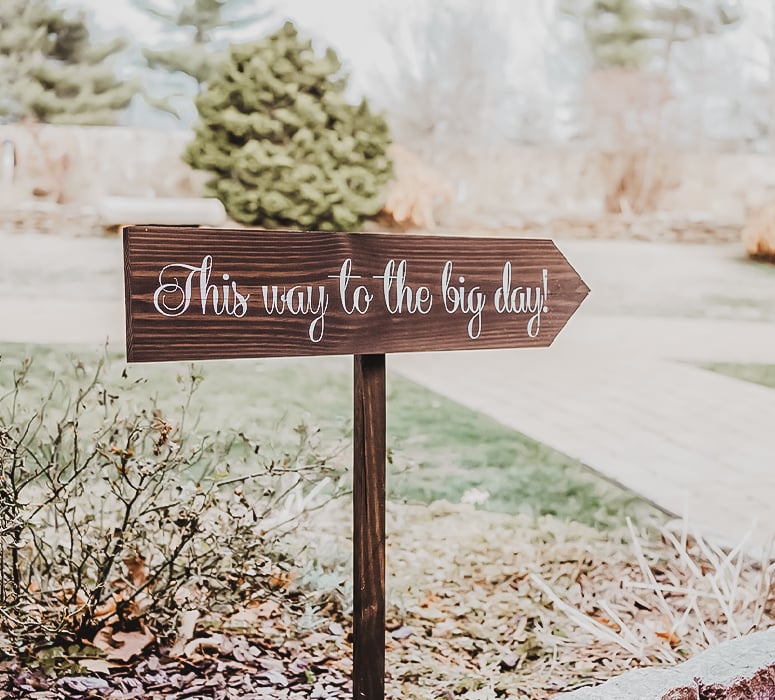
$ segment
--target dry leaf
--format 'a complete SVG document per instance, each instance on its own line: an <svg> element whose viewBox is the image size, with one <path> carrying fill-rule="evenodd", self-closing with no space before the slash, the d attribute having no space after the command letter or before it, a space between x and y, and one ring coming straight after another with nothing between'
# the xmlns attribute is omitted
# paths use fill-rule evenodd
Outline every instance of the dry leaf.
<svg viewBox="0 0 775 700"><path fill-rule="evenodd" d="M224 636L220 634L215 634L209 637L194 639L184 646L183 655L188 658L191 658L201 650L208 649L219 650L224 638Z"/></svg>
<svg viewBox="0 0 775 700"><path fill-rule="evenodd" d="M93 673L108 674L115 665L111 664L105 659L88 658L79 660L78 665Z"/></svg>
<svg viewBox="0 0 775 700"><path fill-rule="evenodd" d="M154 635L149 631L145 629L141 631L125 632L114 632L111 636L111 648L106 650L106 656L108 660L114 660L127 662L135 656L140 654L146 647L154 641Z"/></svg>
<svg viewBox="0 0 775 700"><path fill-rule="evenodd" d="M251 630L254 631L260 628L264 621L269 619L260 608L248 608L239 611L230 617L224 624L224 628L227 630L246 632Z"/></svg>
<svg viewBox="0 0 775 700"><path fill-rule="evenodd" d="M618 624L612 621L604 615L591 615L592 619L593 619L605 626L610 628L618 632L621 628Z"/></svg>
<svg viewBox="0 0 775 700"><path fill-rule="evenodd" d="M96 634L92 641L93 646L104 652L112 651L113 647L111 641L113 632L112 627L107 626L100 629Z"/></svg>
<svg viewBox="0 0 775 700"><path fill-rule="evenodd" d="M110 446L109 451L114 454L118 455L123 458L131 458L134 454L133 448L129 448L125 450L114 444Z"/></svg>
<svg viewBox="0 0 775 700"><path fill-rule="evenodd" d="M69 691L79 696L92 695L96 692L105 691L109 689L109 685L107 681L101 678L83 677L66 677L61 680L61 685Z"/></svg>
<svg viewBox="0 0 775 700"><path fill-rule="evenodd" d="M656 637L667 640L669 644L673 647L677 646L681 641L675 632L671 628L670 620L665 616L663 616L664 627L664 631L655 630Z"/></svg>
<svg viewBox="0 0 775 700"><path fill-rule="evenodd" d="M391 632L391 636L393 639L400 640L405 639L409 637L414 634L415 628L405 625Z"/></svg>
<svg viewBox="0 0 775 700"><path fill-rule="evenodd" d="M296 577L295 572L276 571L269 576L269 585L274 588L288 589Z"/></svg>
<svg viewBox="0 0 775 700"><path fill-rule="evenodd" d="M115 595L110 598L101 605L97 606L94 611L95 618L99 619L107 617L115 613L117 606Z"/></svg>
<svg viewBox="0 0 775 700"><path fill-rule="evenodd" d="M267 619L271 617L280 610L280 606L278 602L273 600L260 601L262 602L254 601L247 604L246 609L254 612L256 616Z"/></svg>
<svg viewBox="0 0 775 700"><path fill-rule="evenodd" d="M517 664L519 659L517 655L512 652L506 652L501 656L500 664L503 669L514 669Z"/></svg>
<svg viewBox="0 0 775 700"><path fill-rule="evenodd" d="M671 646L677 646L680 642L680 638L673 632L669 630L665 631L656 631L655 633L657 637L667 640Z"/></svg>
<svg viewBox="0 0 775 700"><path fill-rule="evenodd" d="M148 568L144 558L140 555L136 555L125 558L123 562L127 570L127 578L137 590L146 584L148 580Z"/></svg>
<svg viewBox="0 0 775 700"><path fill-rule="evenodd" d="M195 629L201 613L197 610L186 610L180 616L180 621L178 629L178 636L169 654L174 658L184 655L187 643L194 637Z"/></svg>

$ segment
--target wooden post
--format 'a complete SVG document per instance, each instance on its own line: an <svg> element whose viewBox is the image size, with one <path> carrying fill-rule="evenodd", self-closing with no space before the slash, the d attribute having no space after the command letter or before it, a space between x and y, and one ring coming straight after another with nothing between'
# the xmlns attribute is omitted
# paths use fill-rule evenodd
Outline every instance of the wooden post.
<svg viewBox="0 0 775 700"><path fill-rule="evenodd" d="M354 359L353 503L354 507L354 585L353 692L354 700L383 700L385 667L385 475L386 439L385 354L356 355Z"/></svg>

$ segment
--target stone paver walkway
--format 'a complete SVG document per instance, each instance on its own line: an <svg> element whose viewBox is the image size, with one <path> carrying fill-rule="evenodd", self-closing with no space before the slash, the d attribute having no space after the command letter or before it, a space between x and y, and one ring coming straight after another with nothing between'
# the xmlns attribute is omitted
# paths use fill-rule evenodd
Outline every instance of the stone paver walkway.
<svg viewBox="0 0 775 700"><path fill-rule="evenodd" d="M635 244L593 242L590 246L577 243L559 245L594 291L550 349L445 353L390 356L390 369L489 416L576 459L676 515L689 517L690 526L723 543L737 545L747 536L751 551L768 544L775 528L775 390L700 369L696 363L716 361L775 363L775 270L746 266L732 249L640 248ZM696 310L700 318L679 315L688 308ZM656 271L660 254L665 262Z"/></svg>
<svg viewBox="0 0 775 700"><path fill-rule="evenodd" d="M572 334L569 327L550 350L465 352L390 356L389 368L454 400L475 409L578 460L677 515L687 514L691 523L705 533L736 545L751 527L756 527L753 540L763 542L775 529L775 390L733 379L657 355L624 351L632 336L617 350L595 340L596 321L578 317ZM766 338L775 350L775 327L754 327L749 335L754 339ZM698 354L683 353L681 359L705 359L706 347L700 345ZM660 322L643 324L658 332ZM717 359L740 359L729 352ZM724 322L714 322L724 337Z"/></svg>
<svg viewBox="0 0 775 700"><path fill-rule="evenodd" d="M594 241L558 244L593 292L550 349L391 355L388 368L562 451L677 515L688 514L691 525L727 543L736 544L754 527L752 542L764 543L775 527L775 391L699 369L693 363L704 361L775 362L775 268L755 267L743 261L736 246L690 246ZM103 344L108 336L114 349L122 348L124 328L121 247L118 239L79 239L0 233L0 341Z"/></svg>

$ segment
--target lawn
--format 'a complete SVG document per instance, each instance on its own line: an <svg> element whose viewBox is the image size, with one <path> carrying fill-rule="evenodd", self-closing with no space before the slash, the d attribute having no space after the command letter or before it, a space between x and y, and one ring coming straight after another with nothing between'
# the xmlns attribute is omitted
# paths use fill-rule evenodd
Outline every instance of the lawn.
<svg viewBox="0 0 775 700"><path fill-rule="evenodd" d="M720 373L738 379L759 384L766 387L775 388L775 364L737 363L711 363L702 366L706 369Z"/></svg>
<svg viewBox="0 0 775 700"><path fill-rule="evenodd" d="M389 499L425 504L442 499L454 502L473 500L480 508L499 512L550 515L604 529L622 525L628 516L638 520L662 514L635 496L595 475L578 462L480 415L397 376L388 377ZM193 374L204 379L192 397L186 425L192 436L227 431L249 435L251 439L276 451L290 450L299 440L299 433L313 435L322 446L340 445L346 452L351 426L352 361L348 358L219 361L197 366L182 363L126 365L121 355L109 352L103 384L139 410L150 402L168 412L184 400L183 384ZM53 400L69 401L66 385L98 363L99 354L81 349L39 346L1 345L0 350L0 389L10 386L13 371L26 356L34 359L28 380L33 393L46 397L54 381L66 384Z"/></svg>

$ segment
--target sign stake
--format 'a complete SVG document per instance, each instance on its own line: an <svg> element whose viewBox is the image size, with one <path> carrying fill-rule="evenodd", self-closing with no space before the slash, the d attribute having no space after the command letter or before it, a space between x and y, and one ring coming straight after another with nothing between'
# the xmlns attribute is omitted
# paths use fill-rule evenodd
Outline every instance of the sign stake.
<svg viewBox="0 0 775 700"><path fill-rule="evenodd" d="M385 491L386 425L385 354L355 354L354 359L353 499L354 594L353 609L354 626L353 647L353 700L383 700L385 667Z"/></svg>

